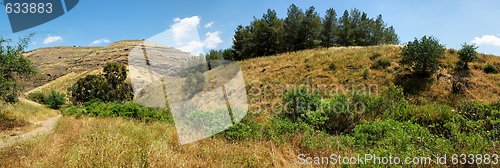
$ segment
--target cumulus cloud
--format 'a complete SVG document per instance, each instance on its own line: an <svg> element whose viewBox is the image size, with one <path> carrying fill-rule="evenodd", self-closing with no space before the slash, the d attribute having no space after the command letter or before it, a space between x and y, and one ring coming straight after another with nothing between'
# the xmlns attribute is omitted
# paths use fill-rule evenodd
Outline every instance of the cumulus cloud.
<svg viewBox="0 0 500 168"><path fill-rule="evenodd" d="M89 45L94 46L92 45L97 45L106 44L112 42L108 39L105 38L101 39L100 39L92 41Z"/></svg>
<svg viewBox="0 0 500 168"><path fill-rule="evenodd" d="M60 36L52 35L49 35L43 42L44 46L45 45L61 41L64 39Z"/></svg>
<svg viewBox="0 0 500 168"><path fill-rule="evenodd" d="M221 38L220 37L220 32L216 31L217 32L210 32L206 33L206 37L204 41L205 47L209 49L213 49L217 47L219 44L223 42Z"/></svg>
<svg viewBox="0 0 500 168"><path fill-rule="evenodd" d="M475 37L472 43L474 43L478 45L489 45L496 46L500 47L500 38L494 35L484 35L480 37Z"/></svg>
<svg viewBox="0 0 500 168"><path fill-rule="evenodd" d="M146 40L149 41L154 42L176 48L194 55L198 55L202 53L207 49L212 49L216 48L219 44L223 42L218 31L206 33L204 39L201 39L199 36L198 29L200 26L201 17L197 16L191 16L193 17L181 18L175 18L173 23L169 29L150 38ZM203 26L206 27L207 25Z"/></svg>
<svg viewBox="0 0 500 168"><path fill-rule="evenodd" d="M205 28L212 28L214 23L213 21L210 22L204 25Z"/></svg>

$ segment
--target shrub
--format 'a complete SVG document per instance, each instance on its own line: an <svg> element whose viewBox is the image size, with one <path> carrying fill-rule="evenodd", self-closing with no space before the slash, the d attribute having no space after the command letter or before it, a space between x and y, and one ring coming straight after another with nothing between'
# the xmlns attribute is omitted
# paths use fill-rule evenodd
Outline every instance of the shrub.
<svg viewBox="0 0 500 168"><path fill-rule="evenodd" d="M136 119L146 121L150 121L157 120L171 122L170 110L166 109L160 109L145 107L135 103L106 103L99 101L90 101L78 106L72 106L62 109L63 115L73 115L78 116L85 115L93 117L120 117Z"/></svg>
<svg viewBox="0 0 500 168"><path fill-rule="evenodd" d="M450 141L433 135L425 128L410 122L400 122L393 120L380 120L376 121L363 123L355 127L352 135L355 141L354 143L361 153L365 153L375 154L378 156L390 156L388 155L404 157L427 156L448 154L454 151Z"/></svg>
<svg viewBox="0 0 500 168"><path fill-rule="evenodd" d="M475 121L479 120L483 120L487 118L488 117L492 116L493 112L493 108L495 108L495 106L491 106L488 104L484 103L470 102L466 102L468 103L464 103L458 106L458 112L467 119L471 120L475 120Z"/></svg>
<svg viewBox="0 0 500 168"><path fill-rule="evenodd" d="M327 120L322 128L329 132L336 133L349 133L354 126L359 122L361 117L365 111L365 105L359 102L354 102L352 98L351 99L345 95L338 95L334 97L323 102L320 109L321 113L325 113Z"/></svg>
<svg viewBox="0 0 500 168"><path fill-rule="evenodd" d="M452 119L455 114L452 111L451 107L444 105L424 105L422 106L413 106L408 110L408 114L405 118L414 122L424 127L427 127L433 134L448 137L450 136L450 132L443 126Z"/></svg>
<svg viewBox="0 0 500 168"><path fill-rule="evenodd" d="M428 77L432 75L437 71L439 67L438 65L438 61L443 58L445 49L444 45L440 44L436 38L432 37L424 36L420 40L416 39L407 43L407 45L403 48L401 53L402 57L401 64L410 67L413 71L413 73L422 76Z"/></svg>
<svg viewBox="0 0 500 168"><path fill-rule="evenodd" d="M61 105L63 105L66 101L66 95L62 93L57 93L57 92L53 90L47 97L46 99L46 103L50 108L55 109L59 109Z"/></svg>
<svg viewBox="0 0 500 168"><path fill-rule="evenodd" d="M369 78L369 70L367 69L366 68L363 72L363 79L365 79L365 80Z"/></svg>
<svg viewBox="0 0 500 168"><path fill-rule="evenodd" d="M32 92L27 95L27 97L28 99L41 104L46 104L46 102L47 96L42 92L36 91L38 92Z"/></svg>
<svg viewBox="0 0 500 168"><path fill-rule="evenodd" d="M191 97L200 92L203 91L205 84L205 76L200 72L196 72L188 75L185 81L183 88L184 92L190 97Z"/></svg>
<svg viewBox="0 0 500 168"><path fill-rule="evenodd" d="M83 78L78 80L72 87L68 88L68 91L71 96L71 99L74 104L88 102L94 100L98 100L106 102L123 102L127 101L132 100L133 96L133 92L132 87L130 83L125 82L126 76L126 68L124 65L116 63L107 63L104 68L104 75L89 75Z"/></svg>
<svg viewBox="0 0 500 168"><path fill-rule="evenodd" d="M105 101L107 93L105 89L107 85L105 78L100 75L90 75L78 80L72 87L68 88L68 92L70 93L72 102L76 104L79 103L88 102L92 100L98 100Z"/></svg>
<svg viewBox="0 0 500 168"><path fill-rule="evenodd" d="M496 68L497 67L491 64L487 64L484 69L483 71L488 74L495 74L499 73L498 69Z"/></svg>
<svg viewBox="0 0 500 168"><path fill-rule="evenodd" d="M385 58L380 58L376 60L375 61L372 66L372 69L376 69L381 70L386 69L391 66L391 61L389 59Z"/></svg>
<svg viewBox="0 0 500 168"><path fill-rule="evenodd" d="M458 64L462 69L468 69L468 63L476 60L477 58L477 51L476 51L478 47L473 44L470 45L466 43L464 44L463 44L461 49L458 52L459 58L460 60Z"/></svg>
<svg viewBox="0 0 500 168"><path fill-rule="evenodd" d="M225 135L227 139L234 140L241 140L258 139L261 137L262 133L262 126L252 121L247 120L243 119L240 123L237 123L232 126L225 131Z"/></svg>
<svg viewBox="0 0 500 168"><path fill-rule="evenodd" d="M288 114L288 118L289 117L294 121L295 121L302 115L309 111L315 111L318 109L320 102L321 98L318 92L314 91L310 93L306 89L302 88L294 88L294 89L284 94L282 99L285 106L284 112Z"/></svg>
<svg viewBox="0 0 500 168"><path fill-rule="evenodd" d="M329 66L328 66L330 70L336 70L336 67L334 63L330 63Z"/></svg>

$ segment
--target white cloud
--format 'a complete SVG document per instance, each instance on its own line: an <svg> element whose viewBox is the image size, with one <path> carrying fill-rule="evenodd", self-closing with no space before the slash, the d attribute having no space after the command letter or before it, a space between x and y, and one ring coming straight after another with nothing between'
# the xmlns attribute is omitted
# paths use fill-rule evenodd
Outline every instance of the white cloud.
<svg viewBox="0 0 500 168"><path fill-rule="evenodd" d="M108 39L104 38L102 39L100 39L92 41L89 45L93 46L94 45L106 44L112 42Z"/></svg>
<svg viewBox="0 0 500 168"><path fill-rule="evenodd" d="M61 41L64 39L60 36L50 35L43 41L44 46L45 45Z"/></svg>
<svg viewBox="0 0 500 168"><path fill-rule="evenodd" d="M474 43L478 45L489 45L496 46L500 47L500 38L494 35L484 35L481 37L475 37L472 43Z"/></svg>
<svg viewBox="0 0 500 168"><path fill-rule="evenodd" d="M207 49L212 49L216 48L219 44L223 42L220 36L220 31L211 32L205 33L205 39L201 39L198 33L198 29L200 26L201 17L197 16L191 16L193 17L181 18L175 18L174 22L170 28L165 31L154 36L146 40L149 41L154 42L179 49L183 51L188 52L194 55L198 55L202 53Z"/></svg>
<svg viewBox="0 0 500 168"><path fill-rule="evenodd" d="M213 21L210 22L204 25L205 28L212 28L214 23Z"/></svg>
<svg viewBox="0 0 500 168"><path fill-rule="evenodd" d="M217 47L219 44L223 42L221 38L220 37L220 32L216 31L217 32L210 32L206 33L206 37L204 41L205 47L209 49L213 49Z"/></svg>

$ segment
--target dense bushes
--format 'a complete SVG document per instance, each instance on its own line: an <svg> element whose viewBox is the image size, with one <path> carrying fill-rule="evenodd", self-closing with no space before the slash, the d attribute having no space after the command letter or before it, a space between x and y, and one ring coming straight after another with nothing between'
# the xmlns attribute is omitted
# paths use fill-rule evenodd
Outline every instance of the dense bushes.
<svg viewBox="0 0 500 168"><path fill-rule="evenodd" d="M452 153L453 147L450 141L446 139L438 137L432 134L424 127L408 122L400 122L388 119L390 120L379 120L371 122L366 122L356 126L354 129L352 136L354 137L356 147L362 150L362 153L368 153L380 156L390 156L388 155L406 157L423 156L442 155Z"/></svg>
<svg viewBox="0 0 500 168"><path fill-rule="evenodd" d="M53 109L58 109L62 106L61 105L65 104L66 100L66 95L62 93L59 93L55 91L51 91L51 92L47 97L45 101L48 106Z"/></svg>
<svg viewBox="0 0 500 168"><path fill-rule="evenodd" d="M64 115L73 115L78 116L85 115L93 117L120 117L136 119L147 121L157 120L166 121L171 121L171 117L169 109L159 109L144 107L138 104L134 103L106 103L98 101L91 101L78 106L72 106L64 108L62 111Z"/></svg>
<svg viewBox="0 0 500 168"><path fill-rule="evenodd" d="M88 102L92 100L98 100L106 102L124 102L133 99L133 93L131 84L125 81L127 77L127 71L125 66L121 64L115 63L106 63L103 75L89 75L77 81L72 87L68 88L68 92L71 97L72 102L75 104L81 103Z"/></svg>
<svg viewBox="0 0 500 168"><path fill-rule="evenodd" d="M188 75L184 83L183 88L184 93L188 94L189 97L191 97L200 92L203 91L205 84L206 83L204 74L200 72L196 72Z"/></svg>
<svg viewBox="0 0 500 168"><path fill-rule="evenodd" d="M294 88L294 89L284 94L282 99L283 99L285 109L284 110L291 119L295 121L303 115L310 111L315 111L318 109L320 102L321 97L320 97L319 93L315 92L316 91L310 92L308 91L304 88Z"/></svg>
<svg viewBox="0 0 500 168"><path fill-rule="evenodd" d="M66 100L66 95L62 93L59 93L53 90L52 90L49 95L47 95L42 92L33 92L27 95L27 98L38 103L47 105L49 107L53 109L58 109L62 106L61 105L65 104Z"/></svg>
<svg viewBox="0 0 500 168"><path fill-rule="evenodd" d="M416 39L407 43L405 47L403 48L401 53L402 57L401 64L409 67L412 69L414 74L421 76L427 77L433 75L437 71L439 67L437 62L444 57L444 53L445 49L444 45L440 44L436 38L432 37L425 36L420 39Z"/></svg>
<svg viewBox="0 0 500 168"><path fill-rule="evenodd" d="M483 70L485 73L490 74L495 74L499 73L499 70L496 68L497 67L491 64L487 64Z"/></svg>
<svg viewBox="0 0 500 168"><path fill-rule="evenodd" d="M46 102L47 96L42 92L36 91L38 92L32 92L27 95L27 97L28 99L41 104L46 104Z"/></svg>
<svg viewBox="0 0 500 168"><path fill-rule="evenodd" d="M380 58L376 60L375 61L372 66L373 69L382 70L386 69L391 66L391 61L389 59L385 58Z"/></svg>

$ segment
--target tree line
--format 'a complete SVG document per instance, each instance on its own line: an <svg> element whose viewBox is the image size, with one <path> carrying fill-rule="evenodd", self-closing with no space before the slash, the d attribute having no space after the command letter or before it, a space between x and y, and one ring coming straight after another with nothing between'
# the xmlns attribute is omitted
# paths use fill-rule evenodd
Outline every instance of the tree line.
<svg viewBox="0 0 500 168"><path fill-rule="evenodd" d="M275 10L270 9L260 18L256 18L247 26L240 25L236 28L233 40L233 44L230 49L210 51L207 55L207 60L219 59L223 58L227 60L242 60L257 57L314 48L338 46L368 46L384 44L399 44L399 39L393 27L386 24L380 14L375 18L370 18L368 14L357 9L345 10L342 16L338 17L336 11L332 8L328 9L323 17L320 16L313 6L304 11L293 3L288 9L286 18L279 18Z"/></svg>

